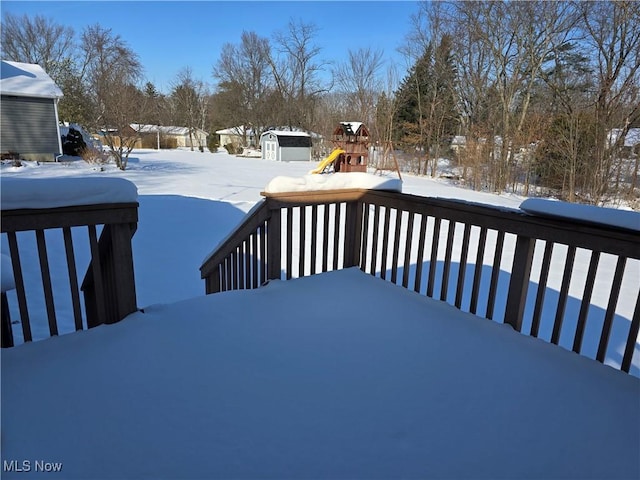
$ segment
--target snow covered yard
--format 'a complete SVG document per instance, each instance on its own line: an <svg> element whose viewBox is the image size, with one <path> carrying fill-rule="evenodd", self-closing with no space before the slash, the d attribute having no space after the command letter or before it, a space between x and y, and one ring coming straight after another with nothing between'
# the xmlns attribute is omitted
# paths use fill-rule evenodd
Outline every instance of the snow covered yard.
<svg viewBox="0 0 640 480"><path fill-rule="evenodd" d="M584 358L371 277L353 269L286 282L273 282L258 291L225 293L206 297L197 267L260 198L260 192L276 176L303 177L315 163L280 163L201 152L137 150L127 172L91 167L82 162L60 165L2 166L1 175L32 178L117 176L132 180L139 190L140 218L133 245L139 306L145 309L117 324L2 351L3 459L64 461L64 478L295 477L404 477L511 478L515 477L634 478L639 477L639 380ZM445 182L407 176L403 192L518 208L523 199L458 189ZM640 276L637 263L630 262L620 301L622 323L631 318ZM33 283L38 283L39 267L35 253L24 266ZM65 388L51 388L43 408L41 391L53 379ZM350 291L362 302L346 302L332 292ZM550 273L549 287L560 289L562 271ZM53 256L62 241L47 237ZM47 337L46 318L42 315L39 337ZM41 301L32 297L35 311L45 311ZM71 319L60 331L73 331ZM577 269L587 270L586 262L578 261ZM615 269L605 261L605 275ZM568 309L579 309L579 302L569 303ZM21 420L37 416L27 425ZM66 308L60 291L60 308Z"/></svg>

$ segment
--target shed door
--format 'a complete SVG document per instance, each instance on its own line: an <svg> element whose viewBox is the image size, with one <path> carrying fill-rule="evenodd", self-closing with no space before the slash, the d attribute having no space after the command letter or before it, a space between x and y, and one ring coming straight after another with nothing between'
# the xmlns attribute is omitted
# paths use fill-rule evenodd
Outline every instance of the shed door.
<svg viewBox="0 0 640 480"><path fill-rule="evenodd" d="M265 159L270 160L276 160L276 154L277 142L273 141L265 141Z"/></svg>

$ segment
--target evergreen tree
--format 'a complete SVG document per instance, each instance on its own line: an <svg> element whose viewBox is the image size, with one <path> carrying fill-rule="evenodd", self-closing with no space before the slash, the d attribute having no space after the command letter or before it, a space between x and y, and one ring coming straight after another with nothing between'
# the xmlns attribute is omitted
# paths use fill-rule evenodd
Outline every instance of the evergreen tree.
<svg viewBox="0 0 640 480"><path fill-rule="evenodd" d="M404 148L418 151L425 159L418 167L419 173L426 174L428 166L433 177L436 173L437 159L452 136L456 133L459 117L456 92L456 69L453 61L451 37L444 35L436 48L431 41L427 46L399 87L396 93L398 105L394 138Z"/></svg>

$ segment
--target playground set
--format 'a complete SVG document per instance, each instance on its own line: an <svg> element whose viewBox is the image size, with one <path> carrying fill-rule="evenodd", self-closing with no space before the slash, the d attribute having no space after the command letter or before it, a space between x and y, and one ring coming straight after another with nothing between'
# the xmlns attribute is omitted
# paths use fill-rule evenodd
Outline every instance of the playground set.
<svg viewBox="0 0 640 480"><path fill-rule="evenodd" d="M369 129L361 122L341 122L334 130L331 140L334 146L333 151L319 163L319 165L309 173L316 174L335 172L367 172L369 157L370 138ZM402 179L399 166L393 150L392 142L385 142L383 155L376 168L376 173L386 170L393 170L397 172L400 179ZM387 167L388 158L393 158L394 167Z"/></svg>
<svg viewBox="0 0 640 480"><path fill-rule="evenodd" d="M312 170L312 174L328 173L333 166L333 172L366 172L367 170L370 143L369 138L370 134L366 126L360 122L341 122L334 130L331 140L334 146L334 150L324 159L320 163L316 169Z"/></svg>

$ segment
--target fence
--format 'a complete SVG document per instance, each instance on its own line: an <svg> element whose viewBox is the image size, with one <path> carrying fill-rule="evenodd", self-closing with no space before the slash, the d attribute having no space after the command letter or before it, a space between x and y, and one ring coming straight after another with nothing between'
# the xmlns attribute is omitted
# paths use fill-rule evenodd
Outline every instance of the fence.
<svg viewBox="0 0 640 480"><path fill-rule="evenodd" d="M35 239L45 307L49 334L58 335L58 318L54 291L58 286L52 284L50 269L51 257L48 253L48 240L51 232L57 231L61 233L64 259L69 280L68 288L71 296L64 301L70 303L76 330L117 322L137 309L131 241L137 227L138 203L118 203L41 209L2 210L1 234L6 235L15 283L15 291L24 342L33 341L29 304L25 285L20 244ZM78 265L76 252L78 232L86 229L90 259L81 284L78 279ZM8 347L14 344L8 308L3 308L2 323L2 347ZM7 299L3 293L3 304Z"/></svg>
<svg viewBox="0 0 640 480"><path fill-rule="evenodd" d="M244 221L203 263L201 270L207 293L259 287L271 279L286 279L355 266L366 272L428 296L437 298L476 315L510 324L515 330L559 344L603 362L612 358L622 371L629 372L636 347L640 320L640 286L633 273L639 271L640 243L637 233L612 227L529 215L522 212L483 205L380 191L343 190L335 191L270 194L246 217ZM632 297L632 312L620 312L619 299L623 289L627 299ZM608 350L614 330L617 343L625 345L621 352ZM559 283L557 292L547 285L556 279ZM584 346L586 333L596 341Z"/></svg>

